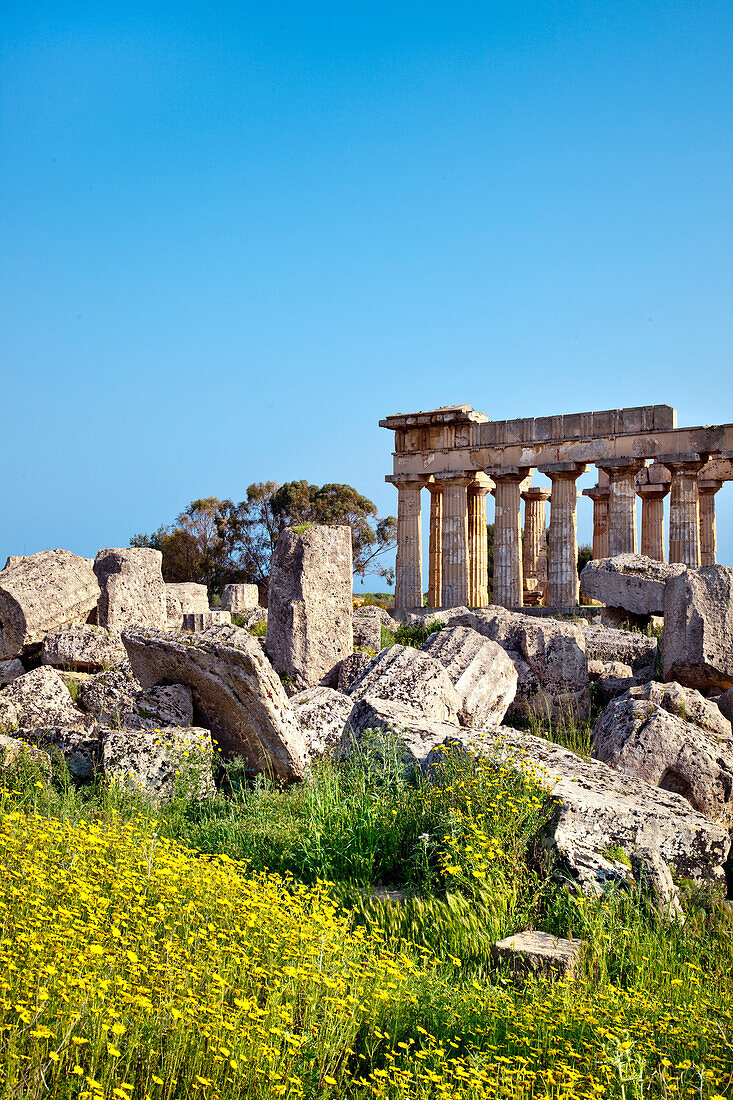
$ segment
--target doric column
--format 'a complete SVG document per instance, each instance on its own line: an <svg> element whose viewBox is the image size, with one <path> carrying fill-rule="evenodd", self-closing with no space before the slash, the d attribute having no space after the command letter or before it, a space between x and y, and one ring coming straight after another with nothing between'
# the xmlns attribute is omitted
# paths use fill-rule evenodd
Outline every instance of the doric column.
<svg viewBox="0 0 733 1100"><path fill-rule="evenodd" d="M657 461L667 467L671 475L670 510L669 560L673 563L681 563L694 568L700 566L700 528L698 474L705 462L698 454L659 455Z"/></svg>
<svg viewBox="0 0 733 1100"><path fill-rule="evenodd" d="M611 557L621 554L634 554L638 553L635 479L637 473L646 462L642 459L624 457L607 460L596 465L607 473L609 481L608 519L608 553Z"/></svg>
<svg viewBox="0 0 733 1100"><path fill-rule="evenodd" d="M479 475L468 487L468 529L469 551L469 574L468 607L487 607L489 602L488 591L488 548L486 510L486 499L491 487L491 481L483 475Z"/></svg>
<svg viewBox="0 0 733 1100"><path fill-rule="evenodd" d="M571 462L563 462L540 466L540 471L548 475L552 481L549 542L548 583L548 607L570 607L578 604L579 584L577 565L577 494L576 481L587 469L587 465Z"/></svg>
<svg viewBox="0 0 733 1100"><path fill-rule="evenodd" d="M593 500L593 537L592 552L594 561L609 557L608 514L610 489L609 485L598 485L584 490L581 494Z"/></svg>
<svg viewBox="0 0 733 1100"><path fill-rule="evenodd" d="M717 560L717 540L715 506L714 496L722 488L722 481L716 480L700 480L698 484L699 500L701 565L715 565Z"/></svg>
<svg viewBox="0 0 733 1100"><path fill-rule="evenodd" d="M522 492L521 496L525 503L523 539L523 570L524 604L540 604L547 592L547 569L546 512L546 503L550 498L550 491L535 486Z"/></svg>
<svg viewBox="0 0 733 1100"><path fill-rule="evenodd" d="M528 468L510 468L495 468L489 471L495 483L494 556L493 585L493 603L508 608L523 607L523 581L521 504L520 485L527 478Z"/></svg>
<svg viewBox="0 0 733 1100"><path fill-rule="evenodd" d="M653 484L638 484L636 490L642 501L641 532L641 555L660 561L665 561L664 518L664 499L669 491L669 485Z"/></svg>
<svg viewBox="0 0 733 1100"><path fill-rule="evenodd" d="M397 549L395 583L395 610L412 609L422 607L423 600L422 587L421 507L420 495L422 481L395 481L398 493L397 538Z"/></svg>
<svg viewBox="0 0 733 1100"><path fill-rule="evenodd" d="M429 573L428 606L437 608L442 606L442 561L443 485L432 480L427 486L431 497L429 537Z"/></svg>
<svg viewBox="0 0 733 1100"><path fill-rule="evenodd" d="M471 477L457 478L450 475L440 479L443 489L442 585L442 607L466 606L468 598L468 515L467 486L475 478Z"/></svg>

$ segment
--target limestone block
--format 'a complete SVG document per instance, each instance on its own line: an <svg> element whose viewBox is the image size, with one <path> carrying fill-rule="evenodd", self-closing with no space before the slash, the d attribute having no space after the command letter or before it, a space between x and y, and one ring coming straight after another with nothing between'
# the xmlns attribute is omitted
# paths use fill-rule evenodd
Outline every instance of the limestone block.
<svg viewBox="0 0 733 1100"><path fill-rule="evenodd" d="M668 582L665 595L664 624L662 639L662 669L664 679L704 690L716 689L725 691L733 685L733 569L719 564L688 570Z"/></svg>
<svg viewBox="0 0 733 1100"><path fill-rule="evenodd" d="M224 586L221 595L221 608L227 610L234 614L238 614L257 607L259 603L259 592L257 584L233 583Z"/></svg>
<svg viewBox="0 0 733 1100"><path fill-rule="evenodd" d="M183 634L174 635L153 630L127 629L123 638L134 674L145 688L162 682L186 684L193 692L194 713L201 724L209 728L222 751L243 757L256 770L284 780L302 779L306 761L305 743L282 686L256 639L242 629L230 626L219 626L197 635Z"/></svg>
<svg viewBox="0 0 733 1100"><path fill-rule="evenodd" d="M719 708L724 717L733 724L733 687L719 696L716 701Z"/></svg>
<svg viewBox="0 0 733 1100"><path fill-rule="evenodd" d="M213 626L220 626L231 625L231 612L227 610L212 609L204 612L190 613L183 613L183 622L182 627L183 631L191 633L200 633L208 630Z"/></svg>
<svg viewBox="0 0 733 1100"><path fill-rule="evenodd" d="M132 548L114 549L108 548L99 551L94 561L94 571L98 579L101 591L98 607L98 624L119 635L127 625L137 625L163 629L167 626L166 599L166 589L162 574L162 555L160 551L147 548Z"/></svg>
<svg viewBox="0 0 733 1100"><path fill-rule="evenodd" d="M0 692L0 726L8 728L38 725L67 725L84 724L84 716L73 703L70 693L57 671L47 666L42 666L20 676Z"/></svg>
<svg viewBox="0 0 733 1100"><path fill-rule="evenodd" d="M726 828L733 826L733 736L731 726L714 703L707 700L697 691L674 684L649 683L643 686L631 688L626 694L610 703L598 719L593 734L594 755L603 762L622 772L683 796L697 811Z"/></svg>
<svg viewBox="0 0 733 1100"><path fill-rule="evenodd" d="M350 526L330 527L314 525L299 533L289 528L279 536L272 556L268 595L267 649L275 670L290 679L297 691L319 683L336 665L353 651L352 608L352 559Z"/></svg>
<svg viewBox="0 0 733 1100"><path fill-rule="evenodd" d="M401 702L385 700L371 695L366 695L355 702L346 722L341 743L341 752L348 754L358 750L367 731L378 730L396 734L404 747L404 758L408 768L418 768L427 772L435 748L457 733L457 728L451 723L426 715Z"/></svg>
<svg viewBox="0 0 733 1100"><path fill-rule="evenodd" d="M25 674L25 667L19 659L15 659L4 661L0 661L0 687L8 685L20 676Z"/></svg>
<svg viewBox="0 0 733 1100"><path fill-rule="evenodd" d="M56 668L80 671L97 671L114 666L126 660L126 653L117 635L113 635L105 628L87 624L72 624L72 625L50 633L45 636L42 648L42 663Z"/></svg>
<svg viewBox="0 0 733 1100"><path fill-rule="evenodd" d="M359 619L376 619L382 625L393 632L396 632L400 624L386 609L380 606L376 605L365 604L355 610L353 614L354 620Z"/></svg>
<svg viewBox="0 0 733 1100"><path fill-rule="evenodd" d="M4 734L0 734L0 772L12 768L19 763L24 755L31 761L40 766L44 772L51 773L51 762L48 754L21 740Z"/></svg>
<svg viewBox="0 0 733 1100"><path fill-rule="evenodd" d="M663 614L665 586L668 580L685 572L686 567L682 564L672 564L635 554L621 554L614 557L591 561L586 564L580 576L580 590L582 594L612 608L619 608L636 615Z"/></svg>
<svg viewBox="0 0 733 1100"><path fill-rule="evenodd" d="M193 706L191 688L182 684L168 684L143 689L127 668L103 673L93 677L80 686L79 702L82 709L96 718L100 725L117 729L152 729L160 727L189 727L193 725Z"/></svg>
<svg viewBox="0 0 733 1100"><path fill-rule="evenodd" d="M382 625L379 619L375 617L355 616L353 620L353 645L355 650L369 650L374 656L381 650L381 631Z"/></svg>
<svg viewBox="0 0 733 1100"><path fill-rule="evenodd" d="M369 652L356 651L340 662L337 683L338 692L350 693L351 689L362 675L371 667L374 659Z"/></svg>
<svg viewBox="0 0 733 1100"><path fill-rule="evenodd" d="M179 631L183 629L183 611L181 601L174 593L170 591L170 585L166 584L166 629L174 631Z"/></svg>
<svg viewBox="0 0 733 1100"><path fill-rule="evenodd" d="M493 951L499 961L507 963L514 974L534 973L549 977L572 977L578 965L582 944L582 940L569 940L539 931L524 931L505 938L495 943Z"/></svg>
<svg viewBox="0 0 733 1100"><path fill-rule="evenodd" d="M314 758L331 752L339 742L346 722L352 709L353 704L349 697L338 691L328 687L316 686L297 694L290 699L290 704L305 741L309 758Z"/></svg>
<svg viewBox="0 0 733 1100"><path fill-rule="evenodd" d="M212 772L214 752L209 730L196 727L181 728L163 727L148 732L137 729L101 730L101 756L104 775L110 781L127 788L140 791L156 802L165 801L177 793L187 798L203 798L215 794Z"/></svg>
<svg viewBox="0 0 733 1100"><path fill-rule="evenodd" d="M352 687L351 696L355 700L367 695L408 706L425 716L447 721L457 721L462 704L462 700L452 683L442 663L429 655L411 647L395 645L381 651L374 660L369 668Z"/></svg>
<svg viewBox="0 0 733 1100"><path fill-rule="evenodd" d="M165 586L166 598L173 597L181 604L181 614L198 613L205 613L209 611L209 604L208 591L205 585L192 582L179 582L173 583L167 582Z"/></svg>
<svg viewBox="0 0 733 1100"><path fill-rule="evenodd" d="M451 627L432 634L421 648L444 666L461 700L458 718L461 724L479 729L500 725L516 694L518 678L514 663L501 646L468 627Z"/></svg>
<svg viewBox="0 0 733 1100"><path fill-rule="evenodd" d="M18 737L44 751L52 760L61 759L65 764L72 778L81 783L92 781L100 768L101 747L98 728L93 724L64 725L41 724L30 727L21 727L17 732Z"/></svg>
<svg viewBox="0 0 733 1100"><path fill-rule="evenodd" d="M27 647L41 642L46 633L73 622L84 622L95 609L100 595L99 584L89 561L62 549L41 552L25 557L8 559L10 564L0 572L0 661L16 657Z"/></svg>
<svg viewBox="0 0 733 1100"><path fill-rule="evenodd" d="M524 718L528 712L553 721L566 719L569 715L578 720L586 719L590 709L589 685L585 641L582 629L576 625L549 618L538 618L492 606L487 611L473 612L457 607L452 615L442 612L433 617L452 626L467 626L500 645L513 660L518 674L517 694L508 712L509 717Z"/></svg>
<svg viewBox="0 0 733 1100"><path fill-rule="evenodd" d="M632 671L636 674L646 667L655 667L658 645L656 637L649 637L641 633L590 624L581 626L585 644L588 661L599 661L605 663L620 662L631 667Z"/></svg>

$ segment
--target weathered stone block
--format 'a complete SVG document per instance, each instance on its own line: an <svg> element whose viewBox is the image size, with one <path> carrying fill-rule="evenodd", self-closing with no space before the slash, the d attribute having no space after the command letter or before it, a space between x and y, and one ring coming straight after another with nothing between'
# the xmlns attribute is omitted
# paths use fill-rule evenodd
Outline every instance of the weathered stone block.
<svg viewBox="0 0 733 1100"><path fill-rule="evenodd" d="M290 781L302 778L306 763L306 751L303 738L281 684L256 639L239 628L221 625L198 635L164 633L151 630L129 629L122 635L134 674L145 688L163 682L185 684L192 689L195 715L200 724L210 729L216 741L224 752L241 756L255 769L273 777Z"/></svg>
<svg viewBox="0 0 733 1100"><path fill-rule="evenodd" d="M343 753L347 754L359 748L365 733L370 730L388 731L397 735L404 746L405 763L410 767L419 767L423 772L427 770L434 750L457 731L457 727L442 720L430 717L401 702L389 701L369 694L355 702L345 725L341 744Z"/></svg>
<svg viewBox="0 0 733 1100"><path fill-rule="evenodd" d="M212 795L215 791L212 774L214 752L210 731L196 727L182 728L162 727L149 732L136 729L105 730L101 732L102 767L105 777L121 786L140 791L158 802L168 800L177 792L187 798L201 798Z"/></svg>
<svg viewBox="0 0 733 1100"><path fill-rule="evenodd" d="M311 759L328 753L339 743L345 725L353 706L352 700L342 693L329 687L315 686L291 697L290 702L296 720L301 730L308 754Z"/></svg>
<svg viewBox="0 0 733 1100"><path fill-rule="evenodd" d="M351 696L355 700L367 695L405 705L426 716L447 721L457 721L462 701L443 665L437 660L422 651L406 646L394 645L381 651L368 669L352 687Z"/></svg>
<svg viewBox="0 0 733 1100"><path fill-rule="evenodd" d="M622 554L612 557L588 562L582 571L580 578L580 590L582 594L612 608L621 608L634 615L663 614L665 586L668 580L685 572L685 565L662 562L641 555Z"/></svg>
<svg viewBox="0 0 733 1100"><path fill-rule="evenodd" d="M5 686L11 683L20 676L25 674L25 667L18 658L6 661L0 661L0 688Z"/></svg>
<svg viewBox="0 0 733 1100"><path fill-rule="evenodd" d="M17 678L0 692L0 725L7 728L49 725L67 725L84 724L84 716L74 704L68 689L55 669L43 666L35 669Z"/></svg>
<svg viewBox="0 0 733 1100"><path fill-rule="evenodd" d="M316 684L353 651L352 608L352 560L350 527L312 526L303 531L285 530L278 538L272 558L268 595L267 651L277 672L289 678L297 691Z"/></svg>
<svg viewBox="0 0 733 1100"><path fill-rule="evenodd" d="M600 661L606 663L621 662L631 667L634 674L649 666L653 668L656 662L658 645L656 637L649 637L641 633L595 625L584 625L580 627L583 634L588 661Z"/></svg>
<svg viewBox="0 0 733 1100"><path fill-rule="evenodd" d="M564 939L541 931L524 931L513 935L499 941L494 945L494 954L498 960L508 963L512 972L519 974L529 972L541 974L547 977L571 977L576 970L580 957L582 941Z"/></svg>
<svg viewBox="0 0 733 1100"><path fill-rule="evenodd" d="M70 623L86 621L96 607L100 594L99 584L89 561L62 549L41 552L25 557L8 559L10 564L0 572L0 661L16 657L27 647L41 642L46 633Z"/></svg>
<svg viewBox="0 0 733 1100"><path fill-rule="evenodd" d="M100 674L91 678L81 685L79 693L79 702L82 709L96 718L100 725L113 728L140 729L153 729L159 727L189 727L193 725L193 712L192 693L188 686L181 684L168 684L143 689L127 669L122 669Z"/></svg>
<svg viewBox="0 0 733 1100"><path fill-rule="evenodd" d="M231 612L224 610L212 609L204 612L196 613L183 613L183 622L182 627L183 631L191 633L200 633L209 629L213 626L222 626L231 625Z"/></svg>
<svg viewBox="0 0 733 1100"><path fill-rule="evenodd" d="M221 595L221 608L227 610L234 614L238 614L257 607L259 603L259 592L257 584L233 583L224 586Z"/></svg>
<svg viewBox="0 0 733 1100"><path fill-rule="evenodd" d="M112 635L106 628L85 624L74 624L68 627L47 634L43 641L42 652L42 664L58 668L82 671L97 671L115 666L126 659L126 654L118 635Z"/></svg>
<svg viewBox="0 0 733 1100"><path fill-rule="evenodd" d="M111 632L118 634L128 625L137 625L163 629L167 627L166 590L162 575L162 555L160 551L147 548L128 548L116 549L108 548L99 551L94 563L94 572L98 579L101 591L98 607L98 625L105 627Z"/></svg>
<svg viewBox="0 0 733 1100"><path fill-rule="evenodd" d="M205 613L209 611L209 599L206 585L193 582L166 582L165 586L166 596L172 596L178 600L183 614L196 613Z"/></svg>
<svg viewBox="0 0 733 1100"><path fill-rule="evenodd" d="M502 647L469 627L453 627L443 629L431 635L423 645L422 650L443 665L461 700L458 717L461 724L479 729L500 725L516 694L518 678L514 663Z"/></svg>
<svg viewBox="0 0 733 1100"><path fill-rule="evenodd" d="M353 645L355 650L369 650L374 656L381 650L381 631L382 625L379 619L375 617L355 616L353 620Z"/></svg>
<svg viewBox="0 0 733 1100"><path fill-rule="evenodd" d="M365 672L371 667L374 659L369 652L356 651L339 663L337 686L339 692L349 693L351 689Z"/></svg>
<svg viewBox="0 0 733 1100"><path fill-rule="evenodd" d="M665 595L664 624L662 639L662 668L664 678L702 690L717 689L725 691L733 685L733 568L716 565L689 570L668 582Z"/></svg>

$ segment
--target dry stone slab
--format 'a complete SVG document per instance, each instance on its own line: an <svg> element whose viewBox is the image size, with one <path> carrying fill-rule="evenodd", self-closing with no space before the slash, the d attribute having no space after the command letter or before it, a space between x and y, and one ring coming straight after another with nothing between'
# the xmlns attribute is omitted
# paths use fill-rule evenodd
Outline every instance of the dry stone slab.
<svg viewBox="0 0 733 1100"><path fill-rule="evenodd" d="M621 662L629 666L635 674L646 668L654 668L656 662L658 645L656 637L650 637L640 632L618 629L591 624L580 627L583 633L588 661L599 661L604 663Z"/></svg>
<svg viewBox="0 0 733 1100"><path fill-rule="evenodd" d="M501 962L507 963L511 971L516 975L530 972L548 977L572 977L579 963L582 946L582 940L570 940L539 931L528 931L520 932L496 942L493 949L495 957Z"/></svg>
<svg viewBox="0 0 733 1100"><path fill-rule="evenodd" d="M84 724L84 716L74 704L68 689L58 672L51 667L41 666L19 677L0 691L0 725L6 729L39 725L72 725Z"/></svg>
<svg viewBox="0 0 733 1100"><path fill-rule="evenodd" d="M351 528L347 526L314 526L300 532L287 528L278 538L272 557L268 594L267 650L276 671L290 680L297 692L319 683L353 650L352 609L352 565Z"/></svg>
<svg viewBox="0 0 733 1100"><path fill-rule="evenodd" d="M502 647L468 627L449 627L432 634L421 649L443 665L461 700L458 718L461 724L479 729L500 725L516 695L518 678L514 663Z"/></svg>
<svg viewBox="0 0 733 1100"><path fill-rule="evenodd" d="M371 666L374 660L370 653L362 651L356 651L341 662L339 666L337 682L337 691L348 694L359 679Z"/></svg>
<svg viewBox="0 0 733 1100"><path fill-rule="evenodd" d="M227 610L234 614L239 614L257 607L259 603L259 590L257 584L235 583L224 585L221 595L221 608Z"/></svg>
<svg viewBox="0 0 733 1100"><path fill-rule="evenodd" d="M407 646L394 645L381 651L373 661L368 669L351 688L351 695L354 700L368 695L405 705L426 716L448 721L457 721L462 704L462 700L442 663L424 652Z"/></svg>
<svg viewBox="0 0 733 1100"><path fill-rule="evenodd" d="M733 569L719 564L688 570L668 582L665 594L664 625L662 640L662 669L664 678L702 690L718 689L724 691L733 686Z"/></svg>
<svg viewBox="0 0 733 1100"><path fill-rule="evenodd" d="M105 628L87 624L72 624L72 625L50 633L45 636L42 647L42 664L62 669L89 672L98 671L115 666L126 660L126 654L118 636L110 634Z"/></svg>
<svg viewBox="0 0 733 1100"><path fill-rule="evenodd" d="M354 704L347 696L336 690L323 686L316 686L290 697L290 703L296 720L300 728L311 759L330 753L340 742L344 727Z"/></svg>
<svg viewBox="0 0 733 1100"><path fill-rule="evenodd" d="M697 811L726 828L733 827L733 736L730 723L724 717L716 704L707 700L698 691L675 684L650 683L630 690L607 706L597 721L593 734L594 755L603 762L622 772L683 796Z"/></svg>
<svg viewBox="0 0 733 1100"><path fill-rule="evenodd" d="M100 725L113 728L141 729L151 729L159 727L189 727L193 725L193 706L191 689L183 684L160 685L143 690L128 668L100 674L82 684L79 693L79 703L84 711L94 716Z"/></svg>
<svg viewBox="0 0 733 1100"><path fill-rule="evenodd" d="M252 767L277 779L291 781L303 778L307 755L304 740L280 681L255 638L240 628L222 625L197 635L183 634L173 635L159 631L129 628L122 636L134 674L144 687L151 687L162 682L184 683L192 690L195 715L200 725L210 729L220 748L228 754L242 756Z"/></svg>
<svg viewBox="0 0 733 1100"><path fill-rule="evenodd" d="M5 661L0 661L0 688L6 686L11 683L20 676L25 674L25 667L19 659L15 658L14 659Z"/></svg>
<svg viewBox="0 0 733 1100"><path fill-rule="evenodd" d="M101 592L90 561L62 549L41 552L25 557L8 559L9 563L0 573L0 661L18 657L27 647L39 644L47 633L73 622L85 622L95 610Z"/></svg>
<svg viewBox="0 0 733 1100"><path fill-rule="evenodd" d="M101 760L104 776L110 781L128 789L139 791L157 802L165 801L176 795L188 798L204 798L215 793L212 771L214 754L210 731L197 727L182 728L162 727L150 732L127 728L101 731Z"/></svg>
<svg viewBox="0 0 733 1100"><path fill-rule="evenodd" d="M633 554L623 554L612 557L589 561L580 574L580 590L582 594L611 608L618 608L635 615L663 614L664 596L667 581L684 573L687 566L654 560L645 556Z"/></svg>
<svg viewBox="0 0 733 1100"><path fill-rule="evenodd" d="M162 575L162 555L160 551L148 548L106 548L98 552L94 564L94 571L98 579L101 592L99 599L97 622L118 636L127 625L137 625L163 629L167 626L166 587Z"/></svg>
<svg viewBox="0 0 733 1100"><path fill-rule="evenodd" d="M485 611L475 612L462 608L448 609L430 617L429 621L441 621L447 625L470 627L501 646L513 660L518 676L517 693L508 713L509 718L525 718L528 713L560 722L570 716L578 720L586 719L590 711L590 698L585 639L580 626L550 618L538 618L492 606Z"/></svg>

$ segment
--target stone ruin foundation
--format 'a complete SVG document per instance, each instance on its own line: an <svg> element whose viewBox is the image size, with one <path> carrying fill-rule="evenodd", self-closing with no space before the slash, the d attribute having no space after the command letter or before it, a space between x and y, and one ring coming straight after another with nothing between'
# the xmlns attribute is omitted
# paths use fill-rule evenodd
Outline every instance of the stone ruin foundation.
<svg viewBox="0 0 733 1100"><path fill-rule="evenodd" d="M428 605L432 608L487 605L487 495L495 497L493 603L510 609L542 604L559 609L578 605L577 542L577 480L593 464L598 470L597 485L582 492L593 501L593 559L638 552L656 560L665 561L664 500L669 497L669 560L693 567L716 563L715 495L733 476L733 424L678 429L676 410L665 405L493 422L467 405L456 405L425 412L387 416L379 425L395 432L394 471L385 478L398 489L398 517L395 608L400 612L423 607L421 490L430 493ZM551 489L531 486L534 469L550 477ZM641 500L641 547L637 539L637 495ZM550 503L549 540L546 536L546 502Z"/></svg>

